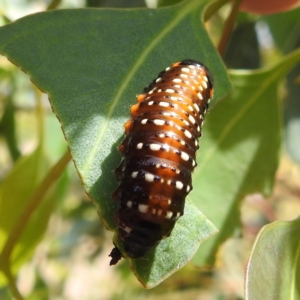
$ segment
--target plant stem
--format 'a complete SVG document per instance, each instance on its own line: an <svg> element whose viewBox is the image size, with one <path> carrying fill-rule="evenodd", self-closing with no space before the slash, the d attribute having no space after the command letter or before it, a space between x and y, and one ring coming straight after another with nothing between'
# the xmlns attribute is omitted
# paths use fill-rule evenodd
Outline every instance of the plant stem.
<svg viewBox="0 0 300 300"><path fill-rule="evenodd" d="M8 285L10 290L14 297L14 299L18 300L22 300L24 299L22 295L20 293L16 285L16 283L15 279L11 273L11 272L8 266L7 270L6 267L3 271L6 276L8 280Z"/></svg>
<svg viewBox="0 0 300 300"><path fill-rule="evenodd" d="M57 8L57 7L61 2L61 0L52 0L50 4L48 6L46 10L52 10Z"/></svg>
<svg viewBox="0 0 300 300"><path fill-rule="evenodd" d="M221 56L223 54L227 44L229 37L234 26L236 17L239 11L239 7L242 1L243 0L235 0L232 5L232 9L224 25L224 30L222 34L220 42L218 46L218 51Z"/></svg>

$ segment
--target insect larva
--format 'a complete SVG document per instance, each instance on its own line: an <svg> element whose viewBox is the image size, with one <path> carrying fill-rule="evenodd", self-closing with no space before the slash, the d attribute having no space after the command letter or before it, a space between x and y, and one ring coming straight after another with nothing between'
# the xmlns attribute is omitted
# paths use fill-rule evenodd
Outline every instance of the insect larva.
<svg viewBox="0 0 300 300"><path fill-rule="evenodd" d="M159 75L137 98L138 103L131 107L131 119L124 124L126 137L120 145L119 149L124 158L116 171L120 184L113 196L117 203L117 211L115 217L118 228L118 235L123 244L126 255L131 258L138 258L143 256L151 249L158 244L161 239L169 236L176 222L183 213L185 198L192 189L191 173L196 165L195 157L204 117L213 94L213 87L212 78L208 69L202 64L193 60L185 60L173 64ZM123 255L116 246L110 254L112 258L110 264L115 265Z"/></svg>

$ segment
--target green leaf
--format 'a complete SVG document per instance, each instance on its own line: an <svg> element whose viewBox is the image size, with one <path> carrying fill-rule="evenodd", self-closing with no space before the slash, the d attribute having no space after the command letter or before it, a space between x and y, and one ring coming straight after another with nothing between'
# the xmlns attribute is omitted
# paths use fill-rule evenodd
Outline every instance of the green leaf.
<svg viewBox="0 0 300 300"><path fill-rule="evenodd" d="M300 129L300 100L299 102L300 85L296 83L296 79L299 75L300 71L300 64L294 69L287 78L286 88L288 92L285 101L284 121L285 125L285 130L284 134L285 142L285 146L288 153L299 165L300 163L300 153L299 149L300 145L300 137L299 133ZM300 6L296 9L275 15L264 16L262 19L269 26L276 45L281 51L285 53L300 47L300 21L299 17L300 11Z"/></svg>
<svg viewBox="0 0 300 300"><path fill-rule="evenodd" d="M13 169L0 186L0 210L1 214L0 223L0 254L6 242L12 233L19 218L30 203L31 197L40 181L49 169L49 163L40 146L32 154L26 157L21 157L17 162ZM21 265L31 256L35 248L36 244L40 241L47 226L49 218L51 214L55 198L53 193L48 193L36 211L32 215L28 223L24 223L25 229L19 240L14 244L14 249L10 258L11 269L16 272ZM5 282L4 277L0 273L0 286ZM0 260L1 268L9 262Z"/></svg>
<svg viewBox="0 0 300 300"><path fill-rule="evenodd" d="M278 166L282 139L281 133L282 127L282 106L278 96L278 85L289 70L300 61L300 49L287 56L278 64L271 68L257 71L231 71L231 79L235 88L231 96L219 102L216 106L207 116L201 141L200 154L198 158L199 165L194 172L193 185L196 186L190 196L196 205L216 226L219 230L218 234L204 243L195 256L193 261L198 264L212 264L219 245L230 236L240 225L240 213L239 208L240 202L244 196L250 193L259 192L267 196L272 191L274 176Z"/></svg>
<svg viewBox="0 0 300 300"><path fill-rule="evenodd" d="M108 229L115 230L114 216L115 204L110 197L118 185L113 171L119 163L121 158L116 148L122 139L124 122L129 119L129 106L136 102L135 96L156 77L158 73L174 62L189 58L197 59L209 67L214 77L215 87L215 102L229 92L230 84L224 67L201 22L201 16L207 1L185 1L185 2L175 6L161 9L132 9L128 10L108 9L87 9L54 11L32 15L0 28L0 51L27 73L40 89L49 94L53 109L60 121L76 167L87 191L98 208L100 217ZM193 244L183 256L187 262L191 252L199 242L198 230L184 222L185 226L178 225L171 239L181 241L187 226L192 228ZM132 264L134 271L139 278L145 278L144 274L148 272L151 283L143 283L152 286L160 279L152 279L151 270L158 269L156 264L157 251L153 259L147 263L148 270L141 274L136 264ZM190 224L198 223L198 214L191 214ZM171 273L169 266L165 271L162 266L160 278L166 278L166 272ZM206 236L210 233L205 229L209 226L204 222L202 226ZM177 263L173 262L173 266L182 265L182 258ZM188 205L185 210L190 211Z"/></svg>
<svg viewBox="0 0 300 300"><path fill-rule="evenodd" d="M283 53L287 53L287 52L295 49L299 43L300 22L299 18L300 10L300 6L298 8L278 14L267 15L260 18L262 21L267 23L270 29L273 38L276 45Z"/></svg>
<svg viewBox="0 0 300 300"><path fill-rule="evenodd" d="M295 220L286 222L275 222L263 227L256 239L247 267L246 278L246 300L267 299L300 299L300 290L299 286L300 278L300 241L299 237L300 227L300 217Z"/></svg>
<svg viewBox="0 0 300 300"><path fill-rule="evenodd" d="M296 79L300 73L300 63L295 69L291 72L287 78L287 86L288 94L287 96L284 114L285 120L285 130L284 134L286 151L287 150L290 157L300 165L300 134L299 136L300 128L300 103L299 99L300 89L300 84L296 84ZM299 41L299 47L300 45L300 39Z"/></svg>

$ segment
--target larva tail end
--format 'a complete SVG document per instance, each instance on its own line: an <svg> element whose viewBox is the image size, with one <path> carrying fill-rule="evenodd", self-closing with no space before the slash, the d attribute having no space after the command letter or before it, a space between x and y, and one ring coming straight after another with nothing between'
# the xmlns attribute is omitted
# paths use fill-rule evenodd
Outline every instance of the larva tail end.
<svg viewBox="0 0 300 300"><path fill-rule="evenodd" d="M117 264L119 260L123 257L119 249L115 247L114 247L111 252L109 256L110 257L112 258L110 262L110 266L115 265Z"/></svg>

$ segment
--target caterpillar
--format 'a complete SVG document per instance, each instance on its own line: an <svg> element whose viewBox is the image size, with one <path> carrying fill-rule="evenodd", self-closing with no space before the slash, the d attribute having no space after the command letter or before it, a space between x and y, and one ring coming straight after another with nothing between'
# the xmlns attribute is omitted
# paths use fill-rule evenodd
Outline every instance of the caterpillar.
<svg viewBox="0 0 300 300"><path fill-rule="evenodd" d="M115 216L115 221L118 227L118 236L123 244L125 255L133 259L141 257L158 244L161 239L169 236L177 220L183 215L185 198L192 189L191 174L196 165L195 156L199 147L198 140L201 135L201 129L204 117L213 94L213 80L209 70L201 63L194 60L185 60L174 63L162 72L158 76L148 87L144 89L144 93L137 96L138 103L131 107L131 118L124 124L126 137L119 146L119 151L124 157L115 172L120 183L113 196L117 203L117 210ZM111 260L110 265L115 265L123 256L119 249L115 246L110 254Z"/></svg>

